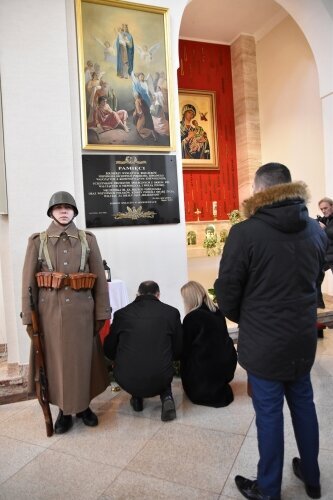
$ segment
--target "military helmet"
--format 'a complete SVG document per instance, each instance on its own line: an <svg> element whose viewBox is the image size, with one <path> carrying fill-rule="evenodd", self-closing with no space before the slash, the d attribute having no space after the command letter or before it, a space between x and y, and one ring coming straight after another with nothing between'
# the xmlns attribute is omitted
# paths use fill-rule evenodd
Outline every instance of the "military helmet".
<svg viewBox="0 0 333 500"><path fill-rule="evenodd" d="M71 194L65 191L58 191L52 195L49 202L49 206L47 211L47 215L50 217L52 216L51 211L52 213L52 209L55 205L68 204L66 205L71 205L74 211L74 216L78 216L78 211L75 200Z"/></svg>

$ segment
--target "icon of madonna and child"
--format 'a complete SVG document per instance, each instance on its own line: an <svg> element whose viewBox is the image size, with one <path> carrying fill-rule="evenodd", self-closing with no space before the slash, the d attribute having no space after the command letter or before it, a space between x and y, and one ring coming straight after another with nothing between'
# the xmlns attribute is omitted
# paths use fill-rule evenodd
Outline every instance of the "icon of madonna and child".
<svg viewBox="0 0 333 500"><path fill-rule="evenodd" d="M182 108L182 119L180 123L181 138L182 156L183 159L211 159L210 150L210 146L206 131L204 129L195 118L197 114L197 110L193 104L185 104Z"/></svg>

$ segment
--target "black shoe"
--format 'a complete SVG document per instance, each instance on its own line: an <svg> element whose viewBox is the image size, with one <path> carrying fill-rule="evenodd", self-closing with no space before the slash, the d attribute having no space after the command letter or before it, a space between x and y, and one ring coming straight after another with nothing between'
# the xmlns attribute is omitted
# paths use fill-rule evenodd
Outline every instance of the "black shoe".
<svg viewBox="0 0 333 500"><path fill-rule="evenodd" d="M176 411L174 401L172 397L168 396L162 400L162 404L161 419L163 421L170 421L175 419L176 417Z"/></svg>
<svg viewBox="0 0 333 500"><path fill-rule="evenodd" d="M261 492L259 488L256 480L250 480L239 475L235 476L235 482L238 489L242 495L246 498L254 500L281 500L281 497L276 497L265 495Z"/></svg>
<svg viewBox="0 0 333 500"><path fill-rule="evenodd" d="M143 411L143 398L137 397L132 396L130 400L130 403L134 411L139 412Z"/></svg>
<svg viewBox="0 0 333 500"><path fill-rule="evenodd" d="M301 462L300 458L294 457L292 461L292 465L293 471L296 477L302 481L304 483L306 492L309 497L314 499L318 499L321 498L321 486L312 486L306 483L303 477L301 470Z"/></svg>
<svg viewBox="0 0 333 500"><path fill-rule="evenodd" d="M98 425L98 418L95 413L93 413L91 409L88 407L87 409L83 411L76 414L77 419L78 418L82 418L84 424L87 426L93 427Z"/></svg>
<svg viewBox="0 0 333 500"><path fill-rule="evenodd" d="M59 410L59 413L54 426L54 430L56 434L61 434L65 433L71 428L73 424L71 415L64 415L62 410Z"/></svg>

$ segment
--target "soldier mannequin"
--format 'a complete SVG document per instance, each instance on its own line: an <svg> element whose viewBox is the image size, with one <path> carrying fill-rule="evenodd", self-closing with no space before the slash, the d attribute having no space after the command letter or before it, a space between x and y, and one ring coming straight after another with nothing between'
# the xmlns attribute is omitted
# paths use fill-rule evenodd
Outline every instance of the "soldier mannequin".
<svg viewBox="0 0 333 500"><path fill-rule="evenodd" d="M67 432L73 424L72 413L82 419L85 425L94 426L98 425L98 418L89 407L90 400L104 391L108 384L108 378L102 353L97 347L98 336L94 339L106 320L110 318L111 314L108 291L102 259L95 236L91 233L78 230L73 220L78 214L75 201L70 193L61 191L54 193L51 197L47 214L53 220L45 233L35 233L29 238L23 270L22 297L22 320L30 337L32 333L28 288L32 287L34 303L38 305L40 328L43 335L49 390L49 402L59 407L59 413L55 425L55 433L60 434ZM29 380L29 392L34 391L34 374L33 357L30 355ZM61 277L56 284L52 277L52 287L42 280L51 273ZM97 277L83 287L77 283L84 283L81 272ZM37 282L36 273L40 275Z"/></svg>

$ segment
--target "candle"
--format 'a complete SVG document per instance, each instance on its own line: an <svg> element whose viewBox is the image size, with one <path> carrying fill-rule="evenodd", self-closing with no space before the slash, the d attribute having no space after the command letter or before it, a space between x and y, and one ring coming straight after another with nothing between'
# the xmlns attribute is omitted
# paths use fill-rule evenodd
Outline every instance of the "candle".
<svg viewBox="0 0 333 500"><path fill-rule="evenodd" d="M212 204L212 213L215 220L217 216L217 201L213 201Z"/></svg>

